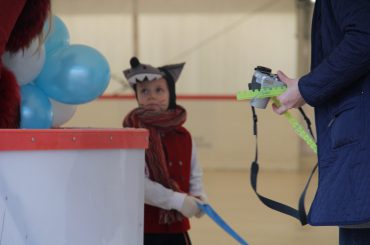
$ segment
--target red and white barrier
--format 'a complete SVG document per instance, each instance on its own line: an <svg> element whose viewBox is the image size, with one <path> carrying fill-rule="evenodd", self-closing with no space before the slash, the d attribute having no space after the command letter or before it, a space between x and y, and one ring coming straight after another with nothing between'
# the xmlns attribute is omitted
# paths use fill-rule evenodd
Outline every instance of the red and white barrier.
<svg viewBox="0 0 370 245"><path fill-rule="evenodd" d="M7 245L67 245L80 245L84 244L95 245L114 245L118 244L137 245L143 243L144 167L145 163L144 150L147 146L148 135L146 130L133 129L47 129L45 130L0 130L0 245Z"/></svg>

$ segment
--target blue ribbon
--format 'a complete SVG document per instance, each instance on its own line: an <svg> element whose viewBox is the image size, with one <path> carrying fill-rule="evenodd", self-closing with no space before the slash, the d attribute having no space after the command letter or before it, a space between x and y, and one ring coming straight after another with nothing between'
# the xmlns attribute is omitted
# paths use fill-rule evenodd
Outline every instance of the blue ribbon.
<svg viewBox="0 0 370 245"><path fill-rule="evenodd" d="M198 203L198 207L205 213L220 227L226 232L230 235L241 244L244 245L248 245L248 243L231 228L215 211L209 204L202 204Z"/></svg>

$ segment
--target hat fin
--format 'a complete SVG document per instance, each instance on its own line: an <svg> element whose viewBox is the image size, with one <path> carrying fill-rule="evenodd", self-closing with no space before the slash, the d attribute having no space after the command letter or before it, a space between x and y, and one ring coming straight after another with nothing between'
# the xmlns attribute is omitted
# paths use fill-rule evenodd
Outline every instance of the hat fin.
<svg viewBox="0 0 370 245"><path fill-rule="evenodd" d="M131 69L132 68L134 68L140 65L140 62L137 57L132 57L130 60Z"/></svg>
<svg viewBox="0 0 370 245"><path fill-rule="evenodd" d="M181 73L185 64L186 63L180 63L178 64L167 65L165 66L159 67L159 69L164 70L169 73L174 81L175 83L178 80Z"/></svg>

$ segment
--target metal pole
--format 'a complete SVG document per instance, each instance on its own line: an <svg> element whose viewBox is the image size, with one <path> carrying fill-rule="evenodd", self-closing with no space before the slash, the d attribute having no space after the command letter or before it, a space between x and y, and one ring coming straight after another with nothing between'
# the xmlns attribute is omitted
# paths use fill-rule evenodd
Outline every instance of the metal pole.
<svg viewBox="0 0 370 245"><path fill-rule="evenodd" d="M132 14L133 32L133 55L137 57L139 56L139 29L138 16L139 18L138 10L139 0L132 0Z"/></svg>
<svg viewBox="0 0 370 245"><path fill-rule="evenodd" d="M312 0L297 0L297 26L298 48L298 61L297 72L298 76L303 75L309 71L310 67L310 57L311 51L310 42L311 34L310 36L311 30L312 9L313 5Z"/></svg>
<svg viewBox="0 0 370 245"><path fill-rule="evenodd" d="M296 0L297 12L297 36L298 40L297 61L297 77L301 77L303 75L308 73L310 69L311 55L311 25L314 1L310 0ZM308 170L314 161L315 157L310 148L301 140L299 148L300 153L299 170ZM306 113L311 120L315 119L314 118L314 113L312 108L307 106L302 107ZM304 123L303 120L300 122Z"/></svg>

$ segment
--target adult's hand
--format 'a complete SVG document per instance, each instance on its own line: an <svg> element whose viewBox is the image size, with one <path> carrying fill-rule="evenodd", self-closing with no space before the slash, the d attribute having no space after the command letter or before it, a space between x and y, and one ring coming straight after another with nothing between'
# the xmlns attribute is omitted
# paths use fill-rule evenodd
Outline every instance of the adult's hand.
<svg viewBox="0 0 370 245"><path fill-rule="evenodd" d="M278 71L277 74L280 80L286 84L287 85L287 89L284 93L277 97L277 98L280 102L279 106L273 103L272 105L273 109L274 112L280 115L292 108L296 108L300 107L305 104L305 102L299 91L298 84L299 79L294 79L290 78L283 73L282 71Z"/></svg>

